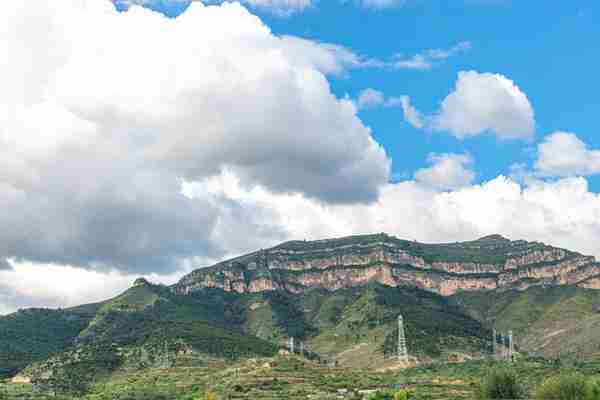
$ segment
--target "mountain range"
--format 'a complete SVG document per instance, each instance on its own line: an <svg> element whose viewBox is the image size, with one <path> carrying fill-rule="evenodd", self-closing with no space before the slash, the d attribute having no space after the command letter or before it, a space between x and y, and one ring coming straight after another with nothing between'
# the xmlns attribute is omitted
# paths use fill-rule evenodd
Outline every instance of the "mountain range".
<svg viewBox="0 0 600 400"><path fill-rule="evenodd" d="M107 301L65 309L26 309L0 318L0 377L84 390L86 385L110 377L116 371L178 365L198 365L211 360L230 360L247 357L272 356L283 350L292 336L308 358L344 366L377 369L402 367L396 359L397 316L403 314L411 364L436 360L457 361L490 355L492 328L502 332L513 330L518 353L548 357L595 358L600 352L600 266L593 257L536 242L512 241L496 234L461 243L427 244L402 240L384 233L314 241L292 241L192 271L173 286L156 285L140 277L125 293Z"/></svg>

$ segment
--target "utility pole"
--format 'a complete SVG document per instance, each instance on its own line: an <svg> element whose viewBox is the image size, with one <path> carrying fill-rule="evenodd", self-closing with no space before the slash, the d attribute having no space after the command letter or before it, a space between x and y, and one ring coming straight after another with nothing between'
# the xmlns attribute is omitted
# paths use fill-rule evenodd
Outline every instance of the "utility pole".
<svg viewBox="0 0 600 400"><path fill-rule="evenodd" d="M514 349L513 336L513 332L514 331L510 330L508 332L508 342L509 340L508 349L508 360L512 362L513 358Z"/></svg>
<svg viewBox="0 0 600 400"><path fill-rule="evenodd" d="M493 328L492 343L492 358L494 358L496 357L497 337L497 333L495 328Z"/></svg>
<svg viewBox="0 0 600 400"><path fill-rule="evenodd" d="M290 337L289 341L289 345L290 353L293 354L294 354L294 338L292 337Z"/></svg>
<svg viewBox="0 0 600 400"><path fill-rule="evenodd" d="M399 361L404 361L404 362L408 361L408 355L407 351L406 340L402 315L398 315L398 347L397 352Z"/></svg>

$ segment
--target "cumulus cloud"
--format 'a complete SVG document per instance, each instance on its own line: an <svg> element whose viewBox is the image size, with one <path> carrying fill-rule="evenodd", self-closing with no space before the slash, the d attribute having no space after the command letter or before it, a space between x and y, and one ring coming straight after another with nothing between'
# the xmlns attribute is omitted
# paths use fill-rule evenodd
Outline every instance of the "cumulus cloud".
<svg viewBox="0 0 600 400"><path fill-rule="evenodd" d="M469 240L492 233L499 233L510 238L541 241L600 257L597 238L600 233L600 195L590 191L585 178L565 178L549 182L534 180L527 184L520 184L512 179L502 176L480 184L470 184L453 190L441 191L414 179L386 185L376 204L327 205L297 193L273 193L260 186L247 187L233 172L225 170L222 174L184 185L184 192L191 197L204 197L208 194L216 199L261 210L269 210L254 227L240 223L223 230L221 238L231 240L228 235L236 237L234 230L243 228L245 237L261 236L260 230L270 227L285 227L285 236L280 239L274 238L252 249L269 246L288 239L315 239L373 232L387 232L402 238L427 242L445 242ZM0 314L12 311L19 307L38 305L65 306L107 298L126 288L135 276L58 267L27 265L15 265L15 271L0 271L0 302ZM174 282L180 275L147 277L154 281ZM209 265L215 260L204 259L191 264L187 268Z"/></svg>
<svg viewBox="0 0 600 400"><path fill-rule="evenodd" d="M600 174L600 150L589 149L588 146L573 133L559 131L545 137L543 142L538 145L538 157L535 163L535 169L541 175L562 177L566 176L583 175L581 176Z"/></svg>
<svg viewBox="0 0 600 400"><path fill-rule="evenodd" d="M444 154L437 154L433 153L428 156L428 161L431 165L430 167L419 169L414 175L416 181L426 186L441 190L452 190L467 186L473 182L475 178L475 174L470 168L470 164L474 163L470 155L466 154L454 154L450 153Z"/></svg>
<svg viewBox="0 0 600 400"><path fill-rule="evenodd" d="M8 260L0 258L0 270L10 270L12 269L12 265L10 264Z"/></svg>
<svg viewBox="0 0 600 400"><path fill-rule="evenodd" d="M133 273L174 271L187 259L197 256L218 257L282 239L286 233L279 225L264 229L250 241L223 237L245 231L230 228L248 220L248 230L259 225L266 212L245 203L221 202L211 194L190 198L182 194L181 183L218 175L224 168L234 172L246 187L263 186L274 193L300 193L319 202L334 203L373 202L389 176L389 159L359 119L353 102L333 96L323 71L328 69L325 61L298 46L292 39L275 36L260 20L237 3L211 7L195 2L176 20L134 5L127 13L118 13L110 2L91 0L68 0L58 1L22 2L0 16L0 50L7 55L0 84L0 207L11 212L0 213L0 259L64 264L106 270L114 268Z"/></svg>
<svg viewBox="0 0 600 400"><path fill-rule="evenodd" d="M566 178L548 182L537 180L524 185L503 176L478 184L469 184L453 190L442 191L415 180L411 180L385 185L378 202L368 205L347 205L325 206L299 195L274 195L261 188L246 191L234 175L228 174L212 181L211 190L233 199L241 199L272 210L279 215L278 221L286 226L290 238L303 239L312 239L370 232L387 232L403 238L420 240L426 242L441 242L469 240L491 233L499 233L514 239L535 240L593 255L600 256L597 238L600 233L600 195L591 192L585 178ZM195 188L200 194L206 186L202 185Z"/></svg>
<svg viewBox="0 0 600 400"><path fill-rule="evenodd" d="M461 71L458 75L455 90L443 100L438 114L433 117L430 123L432 129L449 132L459 138L464 138L490 132L503 139L517 139L528 138L533 135L535 127L534 111L526 95L511 80L500 74L480 73L473 71Z"/></svg>
<svg viewBox="0 0 600 400"><path fill-rule="evenodd" d="M66 266L19 263L13 271L0 271L0 315L9 313L21 308L36 307L62 308L107 300L128 288L138 276L119 273L115 271L109 272L101 272ZM168 275L159 275L149 274L145 277L152 282L161 282L165 284L175 283L180 277L181 273Z"/></svg>

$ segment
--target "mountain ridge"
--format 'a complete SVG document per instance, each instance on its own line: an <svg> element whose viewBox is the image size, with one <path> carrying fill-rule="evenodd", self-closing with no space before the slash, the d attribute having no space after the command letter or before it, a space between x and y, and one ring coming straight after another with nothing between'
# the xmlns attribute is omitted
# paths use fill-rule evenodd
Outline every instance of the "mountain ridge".
<svg viewBox="0 0 600 400"><path fill-rule="evenodd" d="M600 267L593 257L536 242L512 241L499 235L488 235L472 241L437 244L427 244L399 239L382 233L313 241L289 241L191 272L173 286L154 284L140 277L124 293L103 302L61 310L28 309L0 318L0 359L7 360L0 368L0 378L8 377L86 392L88 383L109 381L114 373L159 368L199 366L216 359L226 363L239 358L274 356L293 338L305 344L303 355L353 368L399 368L396 352L398 314L404 317L411 364L489 357L492 328L514 331L517 351L547 357L565 356L584 358L600 356L600 293L598 284ZM570 351L561 347L568 340Z"/></svg>
<svg viewBox="0 0 600 400"><path fill-rule="evenodd" d="M295 293L316 287L332 290L363 285L373 281L389 286L414 286L446 296L454 295L459 291L525 289L532 286L574 285L592 289L600 289L600 265L594 257L540 243L521 240L512 241L497 234L485 236L473 241L433 244L399 239L384 233L312 241L288 241L272 247L223 261L212 266L198 269L185 276L172 287L177 293L186 294L202 288L211 287L241 293L249 293L273 290L285 290Z"/></svg>

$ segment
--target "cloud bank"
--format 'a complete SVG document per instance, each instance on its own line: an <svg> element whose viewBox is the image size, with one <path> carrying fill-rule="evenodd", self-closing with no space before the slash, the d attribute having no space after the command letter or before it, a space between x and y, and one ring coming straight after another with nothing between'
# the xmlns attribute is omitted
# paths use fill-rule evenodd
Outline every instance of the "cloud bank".
<svg viewBox="0 0 600 400"><path fill-rule="evenodd" d="M197 256L213 257L250 248L285 236L281 227L267 227L249 240L222 241L223 231L242 222L249 227L259 224L264 212L246 204L222 202L208 194L191 199L181 194L181 183L219 175L224 168L234 171L248 188L259 185L274 193L300 193L317 201L334 204L373 202L389 176L389 159L359 119L353 102L333 96L323 72L326 62L291 39L274 36L262 22L237 3L211 7L195 2L176 20L134 5L127 13L118 13L110 2L91 0L21 2L0 17L0 48L9 60L0 81L0 207L11 212L0 214L0 259L62 264L107 270L113 268L128 272L171 272L187 259ZM230 243L243 243L242 248L232 248Z"/></svg>

